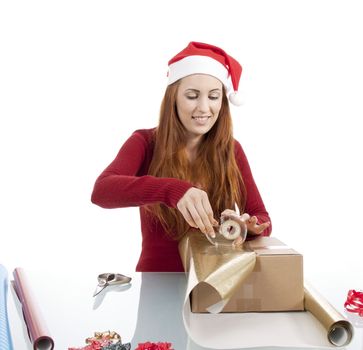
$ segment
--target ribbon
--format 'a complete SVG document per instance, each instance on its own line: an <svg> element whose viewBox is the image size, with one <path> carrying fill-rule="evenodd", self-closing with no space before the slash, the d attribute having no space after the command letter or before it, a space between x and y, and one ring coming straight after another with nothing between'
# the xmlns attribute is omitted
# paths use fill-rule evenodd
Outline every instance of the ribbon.
<svg viewBox="0 0 363 350"><path fill-rule="evenodd" d="M347 297L347 299L344 304L345 309L350 312L355 313L356 313L361 317L363 317L363 291L361 291L349 290Z"/></svg>
<svg viewBox="0 0 363 350"><path fill-rule="evenodd" d="M134 350L175 350L171 348L172 344L167 342L159 342L155 343L149 342L145 342L147 343L139 343L137 348Z"/></svg>
<svg viewBox="0 0 363 350"><path fill-rule="evenodd" d="M94 336L86 339L85 341L87 345L83 347L79 348L69 347L68 350L131 350L131 344L129 343L122 344L121 337L119 334L113 331L106 331L104 332L94 332Z"/></svg>
<svg viewBox="0 0 363 350"><path fill-rule="evenodd" d="M94 332L94 336L86 339L86 343L89 344L93 341L98 340L98 341L102 341L106 340L111 342L109 343L115 343L121 340L121 336L117 333L113 331L107 331L103 332Z"/></svg>

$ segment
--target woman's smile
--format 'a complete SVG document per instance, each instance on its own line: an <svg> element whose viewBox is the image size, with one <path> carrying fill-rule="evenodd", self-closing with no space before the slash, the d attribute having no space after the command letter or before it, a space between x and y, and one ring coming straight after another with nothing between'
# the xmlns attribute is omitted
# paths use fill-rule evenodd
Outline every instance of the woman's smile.
<svg viewBox="0 0 363 350"><path fill-rule="evenodd" d="M211 117L212 116L192 116L192 118L195 122L197 125L201 125L202 126L206 125Z"/></svg>

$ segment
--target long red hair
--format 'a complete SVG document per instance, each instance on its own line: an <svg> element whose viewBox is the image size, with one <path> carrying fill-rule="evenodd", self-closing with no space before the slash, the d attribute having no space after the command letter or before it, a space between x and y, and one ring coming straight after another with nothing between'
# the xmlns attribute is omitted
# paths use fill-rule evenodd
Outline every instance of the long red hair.
<svg viewBox="0 0 363 350"><path fill-rule="evenodd" d="M235 159L233 134L232 129L232 121L228 102L225 90L223 90L222 105L216 122L209 132L204 135L199 147L196 158L191 164L186 155L186 131L178 117L176 105L176 97L179 84L178 81L167 87L161 106L159 122L154 134L154 151L148 174L159 177L169 177L187 180L207 193L214 213L214 217L218 220L220 213L227 208L234 209L236 202L241 213L245 210L246 194L242 178ZM160 221L167 233L177 240L184 235L190 227L177 208L170 208L163 204L148 205L148 210L152 212Z"/></svg>

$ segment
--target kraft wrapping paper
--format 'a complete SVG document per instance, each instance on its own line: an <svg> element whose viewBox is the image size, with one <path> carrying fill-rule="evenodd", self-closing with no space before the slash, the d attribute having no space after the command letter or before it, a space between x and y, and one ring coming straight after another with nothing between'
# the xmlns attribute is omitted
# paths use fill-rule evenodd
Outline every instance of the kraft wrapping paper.
<svg viewBox="0 0 363 350"><path fill-rule="evenodd" d="M304 304L305 310L309 311L317 318L327 331L327 337L330 343L336 346L344 346L349 344L353 337L354 329L351 323L345 319L345 317L340 313L319 293L305 280L304 287Z"/></svg>
<svg viewBox="0 0 363 350"><path fill-rule="evenodd" d="M188 294L194 289L203 284L203 288L208 288L212 303L207 310L212 313L219 313L225 306L241 284L247 278L254 268L256 260L256 252L244 251L243 248L235 247L231 245L227 246L214 246L209 243L205 236L196 231L192 230L182 239L179 245L179 250L185 271L189 271L189 280L191 288Z"/></svg>
<svg viewBox="0 0 363 350"><path fill-rule="evenodd" d="M22 268L16 268L13 273L14 279L14 288L17 295L22 306L23 313L25 322L27 327L30 340L32 342L34 350L54 350L54 342L50 335L42 316L38 305L31 290L26 274Z"/></svg>
<svg viewBox="0 0 363 350"><path fill-rule="evenodd" d="M188 274L186 292L182 313L185 328L190 338L200 346L213 349L237 349L270 346L293 348L334 348L348 345L353 338L353 326L332 306L306 282L304 294L306 311L291 312L219 313L234 293L252 271L256 260L256 253L230 247L213 247L200 232L191 231L180 241L179 250L184 267ZM210 293L214 295L213 303L207 310L211 313L192 313L190 305L190 293L202 283L210 289Z"/></svg>
<svg viewBox="0 0 363 350"><path fill-rule="evenodd" d="M8 275L7 271L4 266L0 264L0 349L9 350L13 350L13 346L9 324L7 308L7 304L8 282Z"/></svg>

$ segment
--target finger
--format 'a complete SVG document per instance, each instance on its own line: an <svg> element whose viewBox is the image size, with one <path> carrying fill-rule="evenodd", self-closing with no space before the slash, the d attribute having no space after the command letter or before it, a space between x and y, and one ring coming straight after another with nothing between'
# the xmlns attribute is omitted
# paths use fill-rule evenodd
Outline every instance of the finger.
<svg viewBox="0 0 363 350"><path fill-rule="evenodd" d="M202 232L206 234L206 228L204 224L202 219L201 218L197 209L195 206L189 206L188 209L190 214L197 226Z"/></svg>
<svg viewBox="0 0 363 350"><path fill-rule="evenodd" d="M198 226L195 222L191 215L190 214L188 210L185 206L180 205L178 208L184 218L189 225L190 226L196 228L198 228Z"/></svg>
<svg viewBox="0 0 363 350"><path fill-rule="evenodd" d="M203 223L204 229L204 233L208 234L212 237L216 236L213 228L213 225L218 224L214 219L213 216L213 211L211 205L210 205L207 193L203 191L200 191L197 197L194 197L194 199L193 203L200 219ZM195 216L193 218L196 220Z"/></svg>
<svg viewBox="0 0 363 350"><path fill-rule="evenodd" d="M250 218L249 214L245 213L241 216L241 219L242 221L246 221L250 219Z"/></svg>
<svg viewBox="0 0 363 350"><path fill-rule="evenodd" d="M199 215L199 217L203 223L203 225L205 229L204 233L205 233L213 237L215 236L215 233L209 217L205 210L203 205L202 202L198 202L200 203L196 203L196 209Z"/></svg>
<svg viewBox="0 0 363 350"><path fill-rule="evenodd" d="M209 205L210 209L211 210L207 211L202 200L202 202L197 204L197 209L202 220L206 228L206 233L213 237L215 234L213 227L213 223L214 221L212 209ZM208 205L209 203L209 201L207 199Z"/></svg>
<svg viewBox="0 0 363 350"><path fill-rule="evenodd" d="M252 216L248 221L248 223L252 225L256 225L257 223L257 217L256 216Z"/></svg>
<svg viewBox="0 0 363 350"><path fill-rule="evenodd" d="M214 226L218 225L218 221L214 219L213 210L211 206L207 195L202 197L202 204L207 215L209 219L211 225Z"/></svg>
<svg viewBox="0 0 363 350"><path fill-rule="evenodd" d="M230 209L225 209L221 214L222 218L224 216L235 215L236 213L236 212Z"/></svg>
<svg viewBox="0 0 363 350"><path fill-rule="evenodd" d="M234 246L238 246L242 245L243 241L241 236L237 237L233 242L232 245Z"/></svg>
<svg viewBox="0 0 363 350"><path fill-rule="evenodd" d="M198 228L198 226L190 214L188 210L186 210L184 215L183 215L188 224L192 227L197 228Z"/></svg>
<svg viewBox="0 0 363 350"><path fill-rule="evenodd" d="M258 225L255 225L252 229L251 231L257 234L261 234L266 228L270 226L270 223L268 222Z"/></svg>
<svg viewBox="0 0 363 350"><path fill-rule="evenodd" d="M270 226L270 222L266 222L259 225L260 229L261 227L261 233L263 231Z"/></svg>
<svg viewBox="0 0 363 350"><path fill-rule="evenodd" d="M254 232L257 234L261 234L264 230L266 228L262 227L262 225L258 225L257 227L257 224L254 228Z"/></svg>

